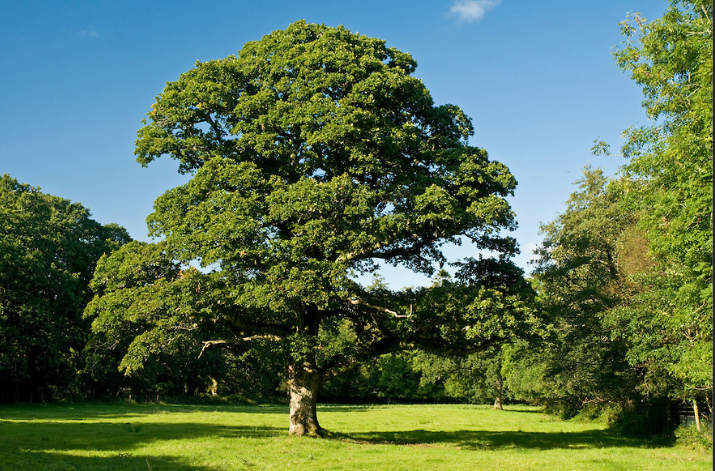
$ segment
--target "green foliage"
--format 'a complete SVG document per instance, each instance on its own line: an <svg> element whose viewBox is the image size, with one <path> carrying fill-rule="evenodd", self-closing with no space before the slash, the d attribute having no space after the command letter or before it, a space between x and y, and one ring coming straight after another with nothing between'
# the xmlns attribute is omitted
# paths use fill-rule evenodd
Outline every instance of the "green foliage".
<svg viewBox="0 0 715 471"><path fill-rule="evenodd" d="M694 424L685 426L685 425L678 427L675 432L679 445L685 448L712 453L713 445L713 440L712 423L706 423L705 427L700 431L697 430Z"/></svg>
<svg viewBox="0 0 715 471"><path fill-rule="evenodd" d="M493 348L488 350L472 354L465 357L438 357L426 354L419 355L417 365L422 374L421 381L421 386L442 386L445 396L454 400L475 404L505 404L513 398L511 392L505 384L502 374L501 348Z"/></svg>
<svg viewBox="0 0 715 471"><path fill-rule="evenodd" d="M638 225L641 209L636 212L628 200L630 191L636 191L641 183L623 179L610 181L599 171L586 168L578 190L569 197L566 211L554 222L543 226L546 235L534 277L538 305L553 327L552 335L539 343L517 343L508 349L503 368L507 384L518 398L547 404L551 410L565 417L573 416L586 405L593 404L612 409L612 423L626 434L660 433L673 425L664 414L666 396L684 401L711 387L712 313L702 309L697 316L677 306L683 280L662 269L662 264L649 253L649 240Z"/></svg>
<svg viewBox="0 0 715 471"><path fill-rule="evenodd" d="M641 276L636 282L647 289L616 313L612 322L636 343L628 358L632 364L647 364L649 369L669 376L678 386L671 394L682 399L712 395L712 265L713 255L712 196L712 0L673 1L663 17L649 23L638 15L621 26L627 41L614 55L622 70L630 72L634 81L642 86L645 97L644 106L650 117L657 120L653 126L627 129L623 154L631 159L624 172L644 182L623 199L639 211L639 226L645 231L651 253L659 262L659 270ZM647 381L649 389L657 388L654 381Z"/></svg>
<svg viewBox="0 0 715 471"><path fill-rule="evenodd" d="M144 166L165 154L180 161L180 171L194 175L191 181L160 196L148 221L151 235L164 238L159 245L143 247L134 262L120 260L121 254L104 261L107 267L118 264L127 269L112 286L113 272L102 272L96 279L97 296L88 310L97 338L112 337L102 348L117 349L120 369L138 375L151 358L181 359L177 351L208 354L216 345L263 344L269 357L289 368L287 383L294 392L317 388L328 378L355 370L360 363L384 354L415 348L457 353L478 351L528 329L531 319L515 294L491 286L449 282L437 287L394 294L380 286L369 290L354 281L355 275L375 271L378 260L428 274L446 261L440 248L446 243L471 240L477 248L499 253L504 261L517 252L515 241L499 232L515 228L514 215L505 198L512 195L517 182L502 163L490 161L485 151L466 143L473 131L470 119L455 105L436 106L423 83L412 75L417 65L410 55L385 46L384 41L301 21L245 45L235 57L201 63L166 86L155 102L136 143L137 160ZM152 278L145 286L131 285L133 266L144 267L140 276ZM184 279L173 275L179 264L202 266ZM156 265L164 268L155 273L145 270Z"/></svg>
<svg viewBox="0 0 715 471"><path fill-rule="evenodd" d="M78 203L43 193L38 189L18 182L6 174L0 178L0 375L3 379L0 392L6 401L20 398L26 400L59 397L66 395L80 363L80 353L87 338L88 326L81 318L82 311L92 295L88 286L93 275L95 264L102 254L111 252L130 239L125 229L112 224L104 226L91 219L89 211Z"/></svg>
<svg viewBox="0 0 715 471"><path fill-rule="evenodd" d="M98 295L86 307L85 316L92 319L92 335L85 349L86 363L84 373L88 390L96 395L106 394L139 397L170 396L209 392L259 399L273 399L279 379L271 370L265 355L258 356L260 345L250 350L236 346L227 350L202 349L201 340L225 333L218 321L222 303L215 297L220 296L221 284L217 284L213 276L202 273L191 267L184 269L166 255L163 243L153 244L132 241L110 256L101 258L91 285Z"/></svg>
<svg viewBox="0 0 715 471"><path fill-rule="evenodd" d="M506 383L520 398L530 400L539 399L563 411L567 415L575 414L582 404L593 402L618 402L628 397L636 379L626 360L627 339L614 340L604 322L605 313L627 298L635 288L624 277L623 270L632 265L631 260L644 254L633 246L634 239L624 240L623 234L629 234L636 221L634 212L625 210L619 202L623 187L615 181L610 185L601 171L586 167L583 178L578 182L579 190L573 193L567 202L567 209L554 222L541 226L545 236L534 277L535 285L538 294L537 305L553 328L546 339L535 344L516 344L508 350L505 361ZM626 257L624 247L637 252Z"/></svg>
<svg viewBox="0 0 715 471"><path fill-rule="evenodd" d="M510 354L506 367L509 385L518 396L536 398L574 412L588 403L611 404L616 411L614 424L627 433L658 433L670 426L661 406L667 397L679 400L703 399L712 395L712 1L673 1L663 17L649 23L637 14L621 25L626 41L614 54L619 66L643 87L646 111L656 124L626 130L622 154L630 160L617 180L609 182L601 173L587 169L564 213L555 222L542 226L546 236L534 277L542 311L550 315L554 329L552 338L540 347L522 346ZM598 141L593 152L608 153L608 144ZM520 378L526 368L531 382Z"/></svg>
<svg viewBox="0 0 715 471"><path fill-rule="evenodd" d="M421 387L421 373L415 360L416 352L402 352L381 356L372 363L363 364L348 375L338 376L327 382L321 392L321 397L330 401L354 402L437 401L445 398L437 388Z"/></svg>

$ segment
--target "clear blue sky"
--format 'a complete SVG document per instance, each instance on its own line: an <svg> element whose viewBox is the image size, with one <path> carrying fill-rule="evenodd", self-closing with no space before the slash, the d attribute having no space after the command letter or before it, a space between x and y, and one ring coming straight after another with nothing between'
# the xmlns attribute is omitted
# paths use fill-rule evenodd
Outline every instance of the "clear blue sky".
<svg viewBox="0 0 715 471"><path fill-rule="evenodd" d="M388 45L411 53L419 64L415 75L423 80L437 104L454 103L472 117L476 132L471 143L487 150L491 158L506 163L520 184L511 203L521 227L514 233L523 251L517 262L524 267L534 245L539 242L538 223L551 221L559 213L586 163L602 167L611 175L625 162L617 157L594 157L590 153L594 138L602 138L618 148L621 131L633 124L646 124L640 89L618 70L611 56L611 48L621 42L618 23L636 10L650 20L661 16L669 3L664 0L538 1L528 0L292 1L64 1L0 1L0 87L3 105L0 117L0 172L88 207L97 221L124 225L134 239L148 240L145 221L157 196L188 179L176 173L176 162L166 157L143 169L134 159L134 141L142 119L167 81L173 81L196 62L233 55L246 43L300 19L332 26L343 25L352 31L386 40ZM393 288L429 282L425 278L387 269L384 274ZM447 250L451 258L475 254L470 247Z"/></svg>

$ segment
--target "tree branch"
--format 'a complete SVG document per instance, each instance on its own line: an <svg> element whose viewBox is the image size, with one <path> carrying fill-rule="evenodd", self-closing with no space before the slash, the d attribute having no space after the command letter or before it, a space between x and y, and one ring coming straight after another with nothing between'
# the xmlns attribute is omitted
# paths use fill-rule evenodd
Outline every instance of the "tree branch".
<svg viewBox="0 0 715 471"><path fill-rule="evenodd" d="M213 345L230 344L244 341L261 340L270 340L274 341L281 340L281 337L274 335L266 334L268 335L255 335L247 337L240 338L228 340L216 340L204 341L202 342L204 345L198 357L199 359L207 347Z"/></svg>
<svg viewBox="0 0 715 471"><path fill-rule="evenodd" d="M373 305L366 302L358 298L348 298L344 300L351 304L356 305L361 305L390 314L397 318L410 318L412 315L412 305L410 305L410 315L401 315L396 312L391 310L384 307Z"/></svg>
<svg viewBox="0 0 715 471"><path fill-rule="evenodd" d="M361 251L347 253L342 255L336 259L336 263L341 263L353 260L369 259L370 258L389 259L395 257L407 257L418 254L422 248L434 242L439 237L427 236L420 238L416 233L411 235L417 239L411 246L405 247L398 247L381 252L376 251L391 244L396 241L386 242L380 242L371 247Z"/></svg>

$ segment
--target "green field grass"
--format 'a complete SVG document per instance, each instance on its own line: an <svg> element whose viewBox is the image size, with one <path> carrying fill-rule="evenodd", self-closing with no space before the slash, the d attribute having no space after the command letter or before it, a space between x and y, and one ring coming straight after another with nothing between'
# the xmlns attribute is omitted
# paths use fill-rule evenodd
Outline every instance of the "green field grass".
<svg viewBox="0 0 715 471"><path fill-rule="evenodd" d="M0 406L0 470L37 471L171 470L176 471L291 469L337 470L550 470L711 470L712 462L710 452L686 449L657 442L622 438L605 429L604 424L582 421L561 421L530 407L515 406L497 412L483 406L449 405L321 406L319 410L320 424L331 432L331 437L319 439L288 437L288 409L283 406L200 406L121 403L117 404L45 405Z"/></svg>

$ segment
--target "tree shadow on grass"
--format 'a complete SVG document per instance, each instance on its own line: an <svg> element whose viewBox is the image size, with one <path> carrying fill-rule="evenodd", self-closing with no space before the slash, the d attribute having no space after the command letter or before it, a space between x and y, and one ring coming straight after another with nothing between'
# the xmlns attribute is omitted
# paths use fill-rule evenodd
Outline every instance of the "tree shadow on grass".
<svg viewBox="0 0 715 471"><path fill-rule="evenodd" d="M28 420L40 418L51 420L75 420L127 418L166 413L202 413L215 412L261 414L288 414L288 406L284 405L227 405L223 404L215 405L187 405L181 404L147 403L116 402L112 403L45 404L36 404L4 405L0 406L0 420Z"/></svg>
<svg viewBox="0 0 715 471"><path fill-rule="evenodd" d="M204 437L239 438L263 438L287 435L287 427L276 427L268 425L230 425L180 422L182 423L128 422L122 423L110 422L64 423L6 422L0 424L0 447L16 443L19 447L35 450L90 450L109 451L116 450L127 451L159 441L194 439Z"/></svg>
<svg viewBox="0 0 715 471"><path fill-rule="evenodd" d="M543 408L533 409L524 409L518 408L504 407L502 412L518 413L539 414L543 414L545 413Z"/></svg>
<svg viewBox="0 0 715 471"><path fill-rule="evenodd" d="M208 471L214 468L203 466L198 466L176 458L126 454L121 453L114 456L89 457L38 451L33 450L18 454L15 456L7 455L0 458L0 470L52 471L115 471L138 470L165 471Z"/></svg>
<svg viewBox="0 0 715 471"><path fill-rule="evenodd" d="M263 440L269 437L287 436L287 427L275 427L267 425L231 425L196 423L90 422L0 422L0 470L31 470L35 471L66 470L122 470L137 469L186 471L191 470L204 471L212 468L193 465L186 458L158 455L153 455L145 449L154 443L209 438L252 438ZM98 452L101 456L85 456L90 452Z"/></svg>
<svg viewBox="0 0 715 471"><path fill-rule="evenodd" d="M562 449L581 449L627 447L639 446L643 444L643 440L621 437L610 431L604 430L592 430L577 432L530 432L508 431L458 431L448 432L417 430L408 431L353 433L349 434L331 433L329 437L337 439L364 443L422 446L437 446L441 445L454 446L467 450L504 449L535 449L539 450Z"/></svg>

